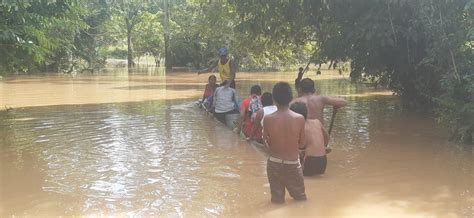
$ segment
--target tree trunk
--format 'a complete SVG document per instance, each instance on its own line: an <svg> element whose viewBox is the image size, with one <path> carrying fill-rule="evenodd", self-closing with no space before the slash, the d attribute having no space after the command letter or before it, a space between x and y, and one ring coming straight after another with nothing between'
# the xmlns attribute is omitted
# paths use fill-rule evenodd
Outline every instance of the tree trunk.
<svg viewBox="0 0 474 218"><path fill-rule="evenodd" d="M165 64L166 70L171 70L172 68L171 56L169 46L169 9L168 0L165 0L164 3L165 14L164 19L164 38L165 56Z"/></svg>
<svg viewBox="0 0 474 218"><path fill-rule="evenodd" d="M127 45L128 49L127 56L128 67L134 67L135 65L134 61L133 60L133 48L131 35L132 33L132 26L129 20L126 17L127 33Z"/></svg>
<svg viewBox="0 0 474 218"><path fill-rule="evenodd" d="M160 63L161 56L158 54L154 54L156 55L152 55L154 56L155 66L155 67L159 67Z"/></svg>

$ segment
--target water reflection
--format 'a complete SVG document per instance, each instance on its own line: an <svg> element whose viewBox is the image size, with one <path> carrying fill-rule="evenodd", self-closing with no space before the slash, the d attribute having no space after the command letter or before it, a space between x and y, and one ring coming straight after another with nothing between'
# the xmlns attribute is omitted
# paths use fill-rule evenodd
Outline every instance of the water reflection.
<svg viewBox="0 0 474 218"><path fill-rule="evenodd" d="M413 115L400 113L397 99L383 91L372 91L344 80L317 80L318 93L344 96L349 102L348 106L338 112L330 144L335 151L329 156L329 166L325 176L305 179L309 201L301 204L290 201L283 207L269 204L269 191L265 173L265 154L195 108L192 102L200 94L204 84L189 74L160 76L131 74L123 84L123 77L85 78L73 81L73 89L85 90L83 86L126 91L127 98L138 98L136 91L151 90L162 95L177 94L177 99L168 99L103 104L93 101L89 104L18 108L8 112L0 112L0 216L17 215L51 215L198 216L227 216L250 215L279 216L386 216L388 212L394 216L420 216L445 217L468 216L472 214L473 192L472 152L447 143L442 131L434 128L434 122ZM259 81L246 80L245 74L238 86L239 98L246 98L252 84L259 83L264 91L270 91L275 80L292 81L294 75L266 73ZM22 78L30 84L49 84L51 91L64 83L53 84L45 78L39 80ZM326 121L330 120L331 109L327 108L325 116ZM84 94L85 101L92 98ZM101 84L89 84L92 80ZM68 84L72 81L58 80ZM17 84L14 79L8 83Z"/></svg>

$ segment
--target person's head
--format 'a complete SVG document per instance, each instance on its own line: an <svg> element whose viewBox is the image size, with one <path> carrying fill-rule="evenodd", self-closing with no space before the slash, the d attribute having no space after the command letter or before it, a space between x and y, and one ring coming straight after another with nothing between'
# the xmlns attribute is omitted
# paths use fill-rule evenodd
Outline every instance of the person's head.
<svg viewBox="0 0 474 218"><path fill-rule="evenodd" d="M220 85L221 86L227 87L227 89L230 85L230 82L228 80L224 80Z"/></svg>
<svg viewBox="0 0 474 218"><path fill-rule="evenodd" d="M214 75L210 75L208 78L209 85L210 84L214 84L212 85L216 84L216 76Z"/></svg>
<svg viewBox="0 0 474 218"><path fill-rule="evenodd" d="M313 80L309 78L302 79L299 85L299 89L300 88L302 93L304 94L309 93L315 93L314 81Z"/></svg>
<svg viewBox="0 0 474 218"><path fill-rule="evenodd" d="M306 121L307 117L307 108L305 103L299 102L295 102L297 103L293 103L290 107L290 111L291 110L296 113L301 114L304 118Z"/></svg>
<svg viewBox="0 0 474 218"><path fill-rule="evenodd" d="M277 106L288 106L293 97L291 88L289 84L285 82L277 82L279 83L275 84L272 91L273 99Z"/></svg>
<svg viewBox="0 0 474 218"><path fill-rule="evenodd" d="M301 97L303 93L302 93L300 85L295 85L295 87L297 94L298 97Z"/></svg>
<svg viewBox="0 0 474 218"><path fill-rule="evenodd" d="M224 47L223 47L219 49L218 52L220 58L227 58L228 53L228 49Z"/></svg>
<svg viewBox="0 0 474 218"><path fill-rule="evenodd" d="M274 105L273 104L273 97L271 93L267 92L266 92L262 94L261 98L261 102L263 107L268 106Z"/></svg>
<svg viewBox="0 0 474 218"><path fill-rule="evenodd" d="M299 73L303 72L304 68L303 70L303 67L300 67L299 69Z"/></svg>
<svg viewBox="0 0 474 218"><path fill-rule="evenodd" d="M250 94L252 95L256 95L260 96L261 94L261 87L258 85L253 85L250 90Z"/></svg>

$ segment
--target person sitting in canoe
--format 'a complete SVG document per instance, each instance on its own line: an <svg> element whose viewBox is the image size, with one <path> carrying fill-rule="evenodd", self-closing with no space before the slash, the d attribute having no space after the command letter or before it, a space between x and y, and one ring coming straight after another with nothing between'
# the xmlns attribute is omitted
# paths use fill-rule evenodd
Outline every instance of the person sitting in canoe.
<svg viewBox="0 0 474 218"><path fill-rule="evenodd" d="M240 115L239 122L237 126L234 130L238 135L241 131L244 133L245 137L249 137L251 133L254 121L257 111L261 109L262 107L260 96L261 96L261 87L258 85L253 85L250 90L250 94L247 98L243 100L240 106ZM260 139L261 137L261 129L260 131Z"/></svg>
<svg viewBox="0 0 474 218"><path fill-rule="evenodd" d="M271 93L267 92L264 92L261 97L262 107L263 108L258 111L257 111L255 119L252 126L252 130L250 136L247 137L247 140L255 140L260 143L263 143L261 134L263 126L263 122L265 117L266 116L273 113L277 111L277 107L273 104L273 97Z"/></svg>
<svg viewBox="0 0 474 218"><path fill-rule="evenodd" d="M214 75L210 75L208 79L208 83L205 88L201 102L201 105L207 110L211 110L211 108L213 100L214 93L217 87L216 80L216 76Z"/></svg>
<svg viewBox="0 0 474 218"><path fill-rule="evenodd" d="M239 113L238 106L236 102L237 97L236 96L236 90L230 87L230 83L226 79L222 84L222 86L219 86L214 93L213 100L212 108L214 108L214 114L215 118L224 124L226 124L226 115L231 114L237 114Z"/></svg>

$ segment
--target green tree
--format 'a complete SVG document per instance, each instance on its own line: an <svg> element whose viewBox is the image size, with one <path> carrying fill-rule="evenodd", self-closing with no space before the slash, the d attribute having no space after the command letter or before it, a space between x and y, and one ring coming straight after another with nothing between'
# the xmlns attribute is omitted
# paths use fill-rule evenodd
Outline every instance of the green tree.
<svg viewBox="0 0 474 218"><path fill-rule="evenodd" d="M133 42L137 56L149 55L153 56L155 60L155 64L158 66L164 52L163 33L163 27L161 23L162 14L158 12L154 14L149 12L142 13L140 18L142 22L138 23L135 29L135 36Z"/></svg>
<svg viewBox="0 0 474 218"><path fill-rule="evenodd" d="M141 14L149 9L151 4L149 0L117 0L112 3L114 14L116 16L123 21L123 25L125 30L126 30L128 54L127 58L128 66L132 68L135 64L134 60L133 47L133 39L132 41L134 29L141 20Z"/></svg>
<svg viewBox="0 0 474 218"><path fill-rule="evenodd" d="M106 0L99 0L95 1L84 1L79 4L80 8L81 19L87 24L87 28L81 29L74 39L74 55L86 62L86 68L92 71L103 66L105 62L105 57L101 51L104 47L110 43L109 36L107 33L106 25L108 20L110 20L110 8Z"/></svg>
<svg viewBox="0 0 474 218"><path fill-rule="evenodd" d="M0 29L2 34L0 36L0 52L1 56L0 65L4 72L28 72L40 70L48 70L57 71L61 69L64 62L69 62L72 57L73 41L75 34L86 25L80 18L73 1L63 1L9 1L0 3Z"/></svg>
<svg viewBox="0 0 474 218"><path fill-rule="evenodd" d="M374 77L388 82L388 87L400 96L404 105L408 108L425 111L436 111L439 118L452 126L454 138L462 139L467 143L472 143L472 132L474 124L472 105L473 100L472 89L472 66L473 55L472 48L472 1L464 0L451 1L439 0L426 1L380 0L363 0L347 1L343 0L323 1L302 0L304 1L276 0L259 2L251 1L231 1L239 15L241 31L256 39L268 39L274 42L301 45L314 41L314 48L317 48L315 57L322 60L351 61L351 77L355 80L365 77Z"/></svg>
<svg viewBox="0 0 474 218"><path fill-rule="evenodd" d="M312 48L311 43L305 43L297 44L289 40L276 41L269 37L260 36L258 37L248 33L245 27L247 25L241 23L235 5L225 1L201 1L197 0L177 3L170 5L170 20L169 24L170 34L170 51L173 65L186 65L198 68L203 67L203 65L216 58L217 49L221 47L228 47L236 60L244 69L263 69L263 66L275 65L275 63L279 63L290 64L305 61Z"/></svg>

